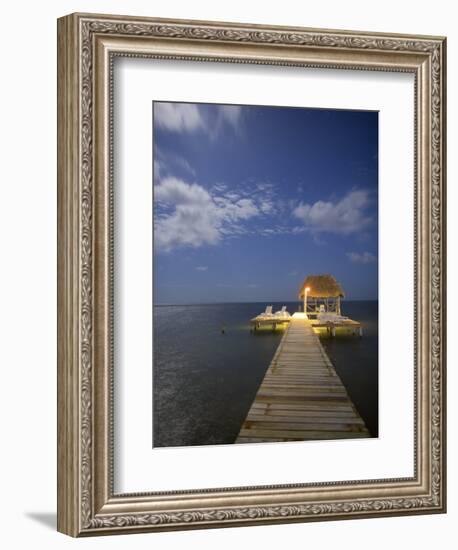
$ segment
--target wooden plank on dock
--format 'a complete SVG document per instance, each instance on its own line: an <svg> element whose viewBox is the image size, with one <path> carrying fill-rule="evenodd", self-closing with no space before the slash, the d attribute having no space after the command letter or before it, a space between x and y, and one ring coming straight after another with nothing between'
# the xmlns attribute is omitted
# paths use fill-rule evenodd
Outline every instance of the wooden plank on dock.
<svg viewBox="0 0 458 550"><path fill-rule="evenodd" d="M302 315L294 314L271 362L237 438L235 443L255 443L260 442L358 438L368 438L370 434L354 405L312 327L312 323Z"/></svg>

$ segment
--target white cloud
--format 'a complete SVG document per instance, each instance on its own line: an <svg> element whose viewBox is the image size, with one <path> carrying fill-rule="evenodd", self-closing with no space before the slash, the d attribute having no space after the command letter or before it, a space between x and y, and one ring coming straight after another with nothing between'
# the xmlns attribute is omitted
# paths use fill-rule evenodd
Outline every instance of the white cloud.
<svg viewBox="0 0 458 550"><path fill-rule="evenodd" d="M218 183L214 185L213 186L213 190L219 193L223 193L227 191L227 185L223 183Z"/></svg>
<svg viewBox="0 0 458 550"><path fill-rule="evenodd" d="M204 272L208 270L208 266L197 266L196 265L195 270L199 271Z"/></svg>
<svg viewBox="0 0 458 550"><path fill-rule="evenodd" d="M367 251L362 253L350 252L347 253L347 256L351 262L364 264L373 263L377 261L377 259L375 255Z"/></svg>
<svg viewBox="0 0 458 550"><path fill-rule="evenodd" d="M161 177L164 170L163 163L155 157L154 160L154 174L153 176L155 181L158 181Z"/></svg>
<svg viewBox="0 0 458 550"><path fill-rule="evenodd" d="M268 199L263 199L265 200L261 200L260 204L260 208L261 210L264 214L268 214L272 212L274 208L274 204L272 200Z"/></svg>
<svg viewBox="0 0 458 550"><path fill-rule="evenodd" d="M154 181L158 181L174 171L178 168L189 176L196 177L196 171L187 160L187 159L169 151L165 151L155 144L154 149Z"/></svg>
<svg viewBox="0 0 458 550"><path fill-rule="evenodd" d="M177 205L194 204L204 204L211 201L211 198L208 192L202 187L196 184L188 184L181 180L174 177L167 177L158 185L154 186L154 198L160 202Z"/></svg>
<svg viewBox="0 0 458 550"><path fill-rule="evenodd" d="M232 125L235 128L237 128L240 122L242 114L242 110L241 107L232 105L223 105L219 107L220 118L225 121Z"/></svg>
<svg viewBox="0 0 458 550"><path fill-rule="evenodd" d="M160 212L156 215L155 228L155 244L159 250L169 251L175 248L184 246L197 247L207 244L214 245L226 236L243 234L247 230L243 227L242 222L259 214L260 210L252 199L233 192L229 195L212 195L200 185L195 183L191 184L173 177L167 177L154 187L154 198L167 212Z"/></svg>
<svg viewBox="0 0 458 550"><path fill-rule="evenodd" d="M370 203L369 191L363 190L353 190L340 200L336 202L328 201L318 201L312 204L304 203L301 202L293 211L293 215L304 223L306 229L316 233L322 233L326 232L333 233L350 234L360 231L368 226L373 221L366 211Z"/></svg>
<svg viewBox="0 0 458 550"><path fill-rule="evenodd" d="M185 170L194 177L196 176L196 172L194 169L187 160L181 157L175 155L174 159L175 163L179 166Z"/></svg>
<svg viewBox="0 0 458 550"><path fill-rule="evenodd" d="M259 201L259 207L262 213L266 215L276 214L280 206L280 202L276 196L275 189L274 185L268 182L263 181L259 182L253 181L249 181L248 184L252 190L252 196L256 196Z"/></svg>
<svg viewBox="0 0 458 550"><path fill-rule="evenodd" d="M235 131L240 128L242 117L242 107L233 105L214 105L209 108L204 104L180 103L156 102L154 105L154 122L160 127L172 132L186 132L205 131L213 140L222 131L225 126L230 125Z"/></svg>
<svg viewBox="0 0 458 550"><path fill-rule="evenodd" d="M175 131L179 132L184 131L192 131L204 127L204 122L199 109L197 105L193 104L179 103L173 103L159 102L154 104L154 120L159 126L171 131Z"/></svg>
<svg viewBox="0 0 458 550"><path fill-rule="evenodd" d="M299 234L303 233L307 230L305 227L301 226L296 226L292 228L291 233L296 235Z"/></svg>
<svg viewBox="0 0 458 550"><path fill-rule="evenodd" d="M264 193L268 193L272 192L273 188L273 185L270 183L262 182L258 182L256 185L256 187L258 191Z"/></svg>

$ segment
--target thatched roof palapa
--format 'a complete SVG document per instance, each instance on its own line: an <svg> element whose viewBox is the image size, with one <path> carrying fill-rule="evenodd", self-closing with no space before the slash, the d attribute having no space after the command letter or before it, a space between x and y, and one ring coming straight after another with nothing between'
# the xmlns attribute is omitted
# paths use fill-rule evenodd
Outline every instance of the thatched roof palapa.
<svg viewBox="0 0 458 550"><path fill-rule="evenodd" d="M306 277L299 291L299 299L304 299L305 288L309 288L307 296L311 298L331 298L344 297L345 295L343 289L333 276L328 274L322 275L311 275Z"/></svg>

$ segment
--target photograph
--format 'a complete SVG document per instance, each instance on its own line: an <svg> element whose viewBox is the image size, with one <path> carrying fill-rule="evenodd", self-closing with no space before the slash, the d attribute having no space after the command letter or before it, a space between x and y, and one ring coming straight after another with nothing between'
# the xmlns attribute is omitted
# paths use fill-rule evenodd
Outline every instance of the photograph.
<svg viewBox="0 0 458 550"><path fill-rule="evenodd" d="M152 101L153 218L153 405L152 448L210 445L376 438L379 430L378 389L378 247L379 111L280 106Z"/></svg>

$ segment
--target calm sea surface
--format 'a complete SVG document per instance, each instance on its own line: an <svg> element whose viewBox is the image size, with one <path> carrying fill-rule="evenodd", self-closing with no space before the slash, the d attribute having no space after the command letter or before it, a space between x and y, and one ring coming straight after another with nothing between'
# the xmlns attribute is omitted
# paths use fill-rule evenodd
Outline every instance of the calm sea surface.
<svg viewBox="0 0 458 550"><path fill-rule="evenodd" d="M266 308L264 303L242 303L238 304L221 304L154 307L153 408L153 443L155 447L233 443L239 431L282 336L282 331L251 334L249 320ZM323 338L322 342L357 409L374 437L378 436L378 303L374 301L343 302L343 314L362 322L364 333L362 338L351 336L332 339ZM286 304L291 313L298 311L298 303L274 304L274 312Z"/></svg>

